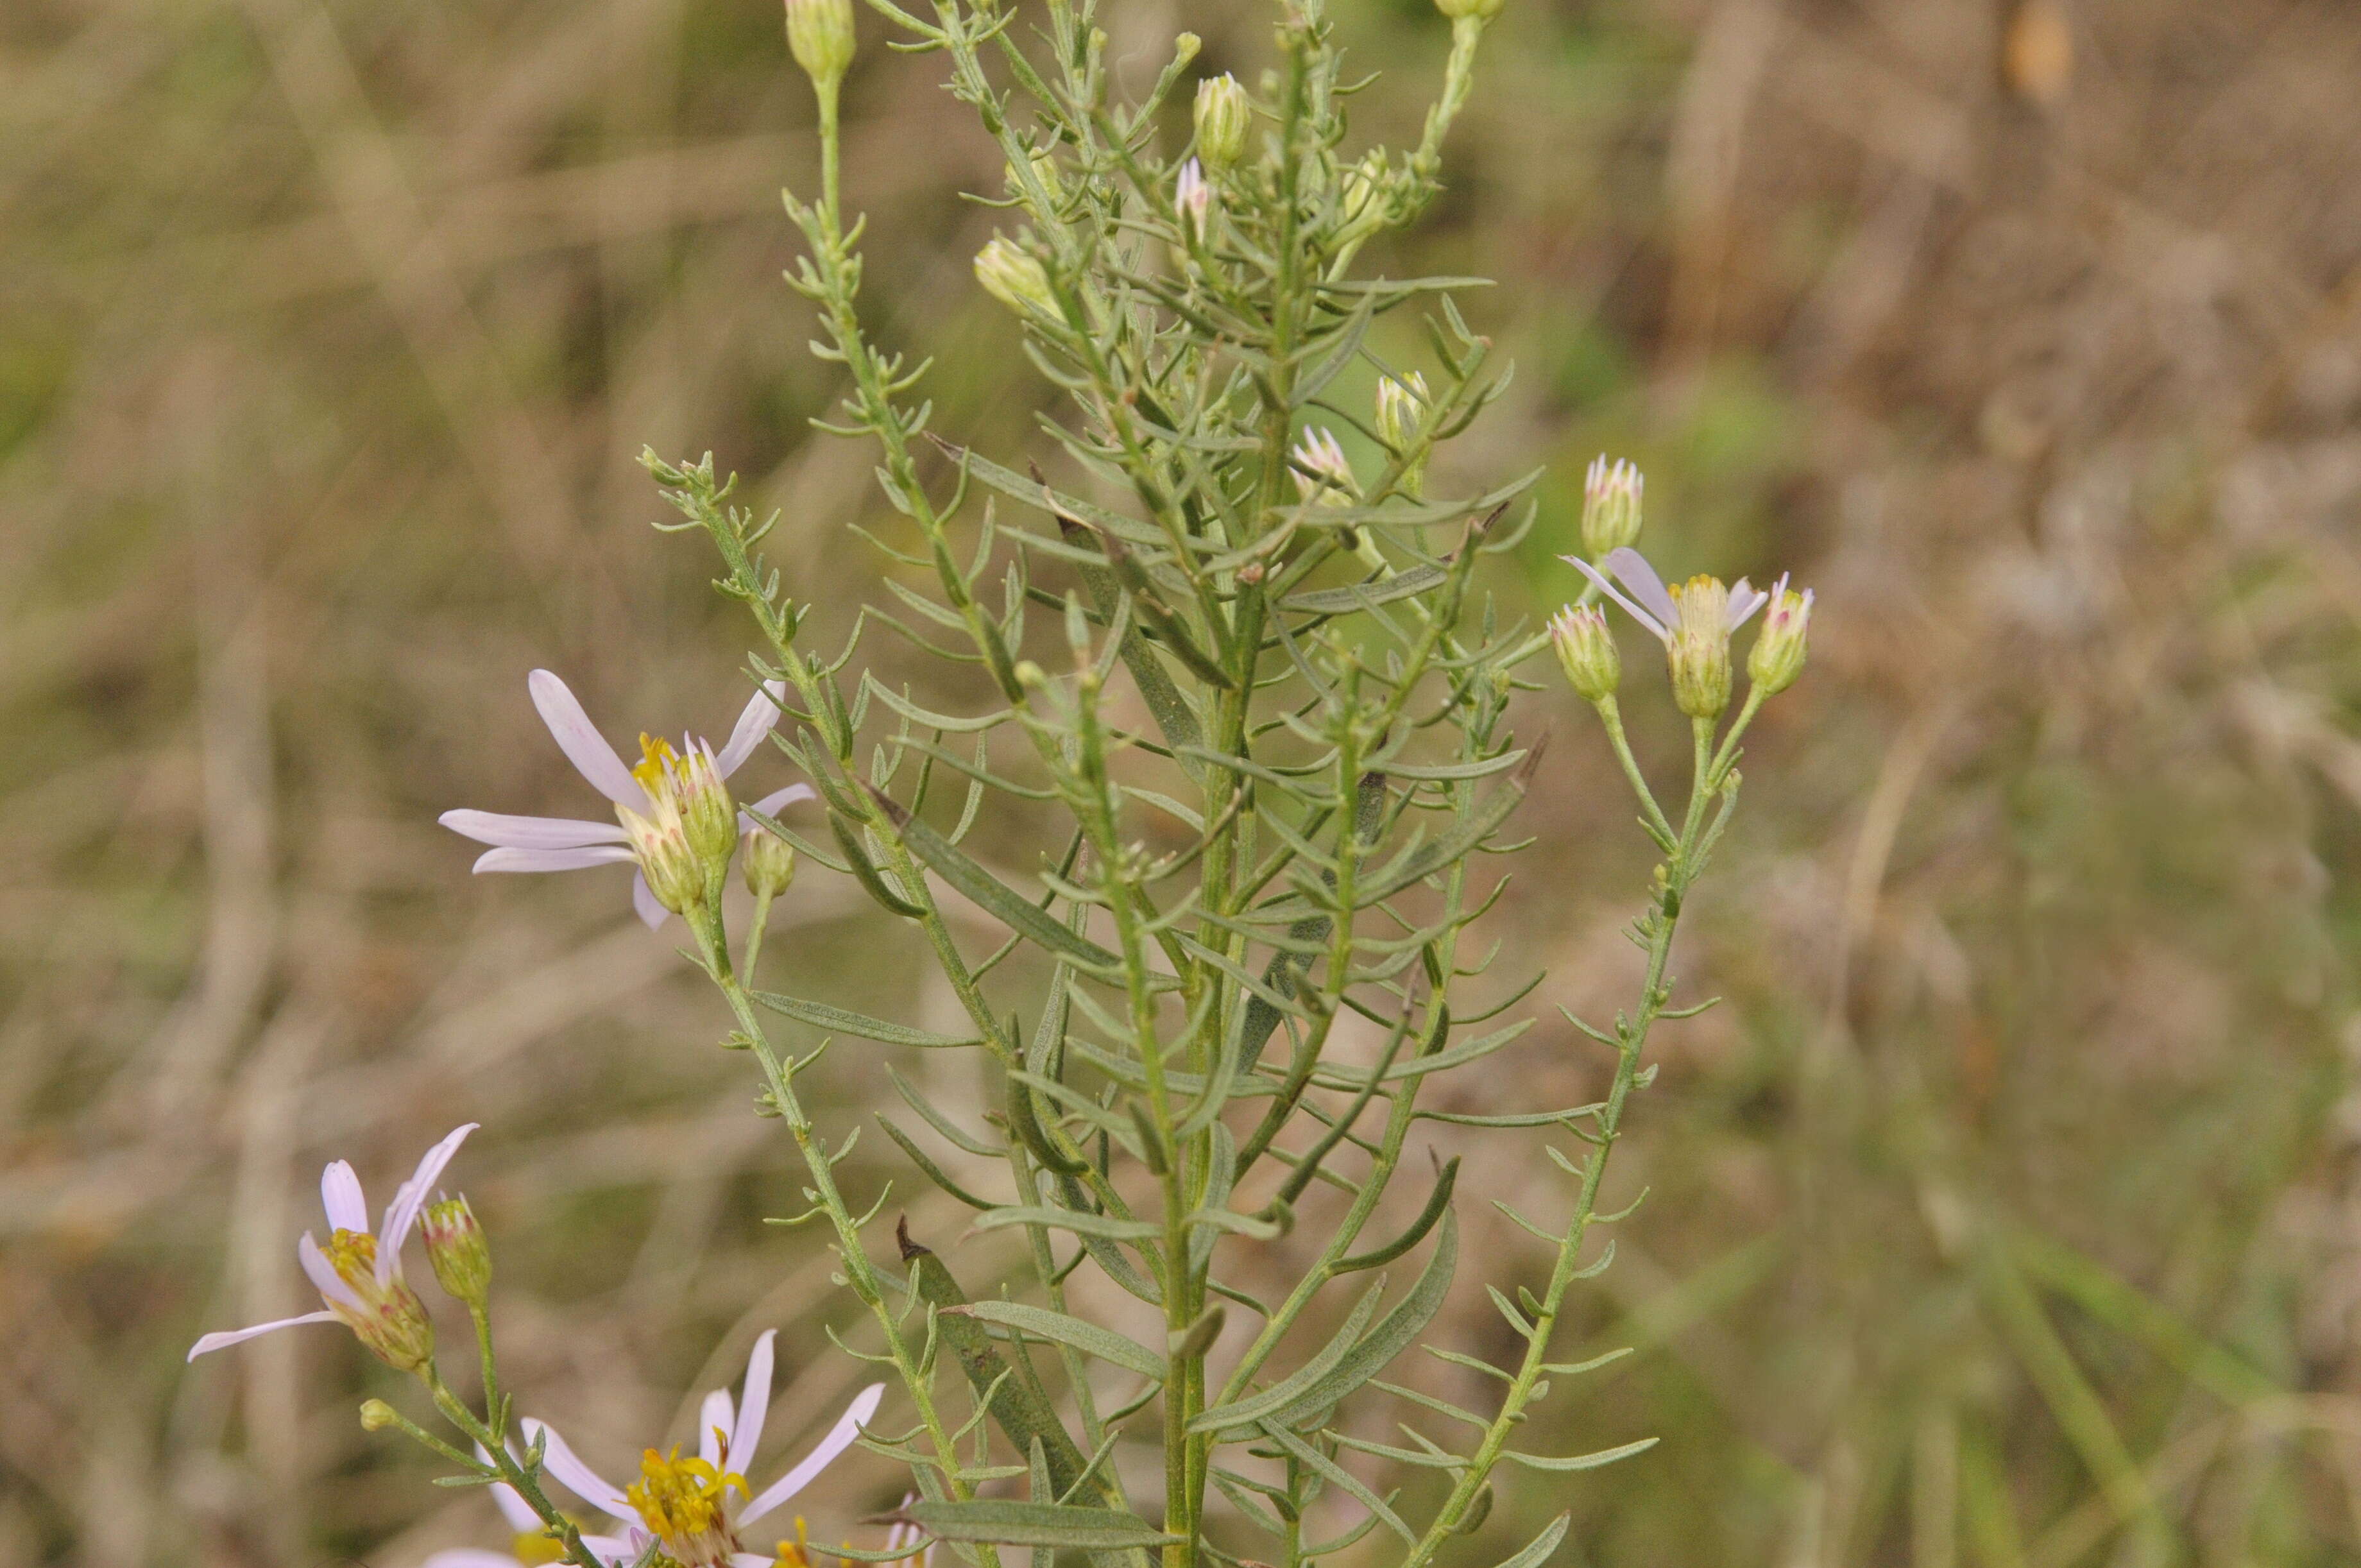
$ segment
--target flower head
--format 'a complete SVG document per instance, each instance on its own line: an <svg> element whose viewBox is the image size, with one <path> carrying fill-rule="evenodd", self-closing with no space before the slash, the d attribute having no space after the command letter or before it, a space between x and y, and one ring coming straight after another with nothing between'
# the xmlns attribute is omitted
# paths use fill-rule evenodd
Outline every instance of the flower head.
<svg viewBox="0 0 2361 1568"><path fill-rule="evenodd" d="M1596 606L1565 607L1549 622L1550 635L1567 679L1578 695L1596 705L1616 692L1620 677L1620 653L1602 611Z"/></svg>
<svg viewBox="0 0 2361 1568"><path fill-rule="evenodd" d="M458 834L494 846L475 861L476 873L555 872L624 861L637 862L633 907L652 928L663 923L668 912L686 912L718 890L741 832L752 823L733 806L724 784L753 753L777 720L784 688L774 681L756 691L719 752L698 737L684 736L680 745L642 735L642 762L628 768L598 730L565 683L549 670L535 670L527 683L534 703L556 743L584 779L613 803L617 822L511 816L466 809L445 812L437 820ZM808 786L798 784L754 803L766 815L813 794Z"/></svg>
<svg viewBox="0 0 2361 1568"><path fill-rule="evenodd" d="M1308 428L1289 454L1293 466L1293 477L1302 501L1337 507L1350 507L1357 500L1358 489L1350 464L1334 434L1323 427Z"/></svg>
<svg viewBox="0 0 2361 1568"><path fill-rule="evenodd" d="M1785 689L1799 675L1806 659L1808 625L1814 597L1812 589L1789 590L1787 575L1783 574L1770 592L1764 621L1747 662L1748 677L1767 697Z"/></svg>
<svg viewBox="0 0 2361 1568"><path fill-rule="evenodd" d="M203 1334L188 1352L189 1359L291 1325L334 1321L346 1323L369 1350L400 1370L412 1371L424 1365L433 1354L433 1331L423 1305L403 1277L400 1255L431 1188L477 1123L457 1127L426 1153L409 1179L400 1186L375 1232L370 1231L364 1190L350 1164L340 1159L324 1167L321 1192L331 1234L324 1249L307 1230L296 1244L299 1263L322 1297L324 1310L237 1330Z"/></svg>
<svg viewBox="0 0 2361 1568"><path fill-rule="evenodd" d="M1643 476L1630 461L1619 459L1610 466L1604 454L1595 458L1587 473L1581 530L1584 552L1595 560L1633 544L1641 532Z"/></svg>
<svg viewBox="0 0 2361 1568"><path fill-rule="evenodd" d="M1766 602L1767 597L1741 579L1732 587L1702 575L1668 588L1643 557L1629 547L1609 551L1603 564L1628 593L1619 590L1605 573L1578 557L1563 556L1664 643L1677 706L1693 718L1714 718L1727 707L1730 690L1730 635Z"/></svg>
<svg viewBox="0 0 2361 1568"><path fill-rule="evenodd" d="M1195 94L1193 112L1197 155L1216 171L1235 166L1246 155L1252 129L1253 108L1246 92L1234 77L1227 73L1200 82Z"/></svg>
<svg viewBox="0 0 2361 1568"><path fill-rule="evenodd" d="M639 1478L627 1487L616 1487L585 1464L555 1431L535 1421L525 1422L527 1436L545 1442L544 1464L549 1476L625 1525L627 1533L650 1536L678 1568L752 1568L772 1559L746 1552L741 1532L795 1497L854 1442L883 1399L883 1384L862 1389L813 1451L770 1486L752 1495L741 1470L753 1457L764 1428L773 1381L774 1332L765 1332L755 1343L738 1401L726 1390L713 1390L702 1404L699 1449L693 1458L650 1449L642 1452Z"/></svg>

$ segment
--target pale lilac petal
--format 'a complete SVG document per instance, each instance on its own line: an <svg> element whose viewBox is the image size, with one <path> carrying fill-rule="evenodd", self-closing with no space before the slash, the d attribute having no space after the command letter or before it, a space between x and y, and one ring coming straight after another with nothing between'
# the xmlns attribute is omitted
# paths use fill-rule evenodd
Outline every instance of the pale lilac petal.
<svg viewBox="0 0 2361 1568"><path fill-rule="evenodd" d="M528 1443L541 1438L545 1443L543 1461L545 1473L587 1502L619 1519L631 1519L636 1514L622 1491L601 1478L575 1454L558 1433L538 1420L527 1419L522 1423Z"/></svg>
<svg viewBox="0 0 2361 1568"><path fill-rule="evenodd" d="M1627 546L1609 552L1603 563L1642 606L1669 629L1677 620L1677 612L1671 597L1657 573L1640 553Z"/></svg>
<svg viewBox="0 0 2361 1568"><path fill-rule="evenodd" d="M362 1310L362 1304L357 1293L342 1278L319 1247L310 1233L306 1231L298 1241L299 1264L324 1299L343 1305L357 1311Z"/></svg>
<svg viewBox="0 0 2361 1568"><path fill-rule="evenodd" d="M1609 578L1587 561L1577 556L1566 555L1560 558L1577 567L1604 595L1615 602L1660 640L1669 640L1668 622L1660 621L1619 590Z"/></svg>
<svg viewBox="0 0 2361 1568"><path fill-rule="evenodd" d="M1734 630L1741 627L1769 600L1770 596L1753 588L1746 578L1741 578L1731 588L1726 620L1729 629Z"/></svg>
<svg viewBox="0 0 2361 1568"><path fill-rule="evenodd" d="M376 1271L380 1285L399 1276L399 1255L416 1217L427 1200L427 1194L467 1135L480 1124L469 1122L457 1127L426 1152L410 1179L401 1185L388 1208L378 1238Z"/></svg>
<svg viewBox="0 0 2361 1568"><path fill-rule="evenodd" d="M548 872L568 871L633 860L632 850L620 844L559 849L493 848L478 858L472 869L475 873L500 872Z"/></svg>
<svg viewBox="0 0 2361 1568"><path fill-rule="evenodd" d="M521 1568L521 1560L512 1555L481 1549L456 1548L433 1552L422 1563L422 1568Z"/></svg>
<svg viewBox="0 0 2361 1568"><path fill-rule="evenodd" d="M263 1323L235 1331L211 1332L201 1336L189 1352L187 1359L192 1362L197 1356L291 1326L336 1321L335 1313L323 1310Z"/></svg>
<svg viewBox="0 0 2361 1568"><path fill-rule="evenodd" d="M564 681L551 671L534 670L529 677L529 689L535 706L558 745L583 777L613 803L643 813L649 808L647 794L589 719Z"/></svg>
<svg viewBox="0 0 2361 1568"><path fill-rule="evenodd" d="M368 1230L368 1217L363 1188L348 1161L337 1160L324 1167L322 1179L322 1200L331 1229L364 1233Z"/></svg>
<svg viewBox="0 0 2361 1568"><path fill-rule="evenodd" d="M753 753L764 737L772 731L781 715L785 683L774 680L760 687L738 720L729 740L715 761L719 775L726 780Z"/></svg>
<svg viewBox="0 0 2361 1568"><path fill-rule="evenodd" d="M775 1562L774 1558L756 1553L741 1552L730 1554L729 1561L729 1568L768 1568Z"/></svg>
<svg viewBox="0 0 2361 1568"><path fill-rule="evenodd" d="M817 798L817 793L809 784L796 784L774 792L752 803L750 809L774 818L786 806L806 800ZM739 825L741 833L753 830L759 826L741 809Z"/></svg>
<svg viewBox="0 0 2361 1568"><path fill-rule="evenodd" d="M730 1396L726 1389L709 1391L702 1404L699 1423L699 1455L707 1464L719 1465L726 1454L734 1425L734 1411Z"/></svg>
<svg viewBox="0 0 2361 1568"><path fill-rule="evenodd" d="M443 813L438 818L440 825L478 842L502 847L533 850L559 850L627 841L627 832L617 823L524 816L511 816L469 809L456 809Z"/></svg>
<svg viewBox="0 0 2361 1568"><path fill-rule="evenodd" d="M778 1481L751 1501L739 1516L740 1526L750 1525L793 1497L822 1472L828 1464L856 1441L861 1426L873 1415L883 1397L884 1386L877 1383L862 1391L820 1442L804 1459Z"/></svg>
<svg viewBox="0 0 2361 1568"><path fill-rule="evenodd" d="M642 1548L632 1538L585 1534L580 1538L584 1545L601 1562L618 1564L627 1564L636 1561Z"/></svg>
<svg viewBox="0 0 2361 1568"><path fill-rule="evenodd" d="M642 873L635 872L632 890L633 908L645 925L652 930L661 927L670 914L657 899Z"/></svg>
<svg viewBox="0 0 2361 1568"><path fill-rule="evenodd" d="M774 1378L775 1331L765 1330L752 1346L741 1390L737 1420L727 1452L729 1462L725 1468L741 1472L754 1459L765 1423Z"/></svg>

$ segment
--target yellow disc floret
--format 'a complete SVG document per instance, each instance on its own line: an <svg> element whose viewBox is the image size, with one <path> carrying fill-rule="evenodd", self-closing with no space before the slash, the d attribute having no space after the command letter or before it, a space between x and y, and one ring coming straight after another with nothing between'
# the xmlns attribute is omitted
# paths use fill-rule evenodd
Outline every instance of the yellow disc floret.
<svg viewBox="0 0 2361 1568"><path fill-rule="evenodd" d="M698 1457L680 1458L677 1447L663 1455L652 1448L643 1452L641 1479L627 1488L626 1497L674 1560L688 1568L709 1568L727 1563L737 1545L729 1529L725 1498L730 1488L746 1494L745 1478Z"/></svg>
<svg viewBox="0 0 2361 1568"><path fill-rule="evenodd" d="M617 814L651 888L665 908L685 916L718 891L737 842L737 813L708 750L697 745L683 752L663 740L642 734L642 761L630 771L649 796L646 815L619 805Z"/></svg>

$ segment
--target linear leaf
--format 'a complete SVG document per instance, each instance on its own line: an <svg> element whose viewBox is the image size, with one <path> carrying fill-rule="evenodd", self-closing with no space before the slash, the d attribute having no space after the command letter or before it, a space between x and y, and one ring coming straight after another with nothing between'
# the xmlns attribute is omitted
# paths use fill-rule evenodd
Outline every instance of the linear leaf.
<svg viewBox="0 0 2361 1568"><path fill-rule="evenodd" d="M1290 595L1281 601L1281 608L1290 611L1322 614L1345 614L1359 609L1367 604L1389 602L1418 594L1447 581L1448 574L1443 567L1421 565L1379 582L1337 588L1307 591Z"/></svg>
<svg viewBox="0 0 2361 1568"><path fill-rule="evenodd" d="M902 1510L904 1516L942 1541L1099 1552L1157 1546L1177 1542L1180 1538L1163 1533L1135 1514L1121 1510L1002 1499L928 1501L913 1504Z"/></svg>
<svg viewBox="0 0 2361 1568"><path fill-rule="evenodd" d="M981 1300L956 1310L986 1322L1016 1328L1034 1337L1074 1347L1112 1364L1161 1381L1166 1370L1165 1359L1143 1345L1112 1331L1069 1315L1036 1306L996 1300Z"/></svg>
<svg viewBox="0 0 2361 1568"><path fill-rule="evenodd" d="M1038 905L1016 893L917 817L884 795L873 792L873 797L893 822L896 832L917 858L958 891L1009 927L1048 950L1069 955L1094 968L1105 970L1120 968L1119 957L1068 928Z"/></svg>
<svg viewBox="0 0 2361 1568"><path fill-rule="evenodd" d="M1570 1522L1570 1514L1560 1514L1532 1541L1509 1559L1499 1564L1497 1568L1536 1568L1553 1554L1567 1531Z"/></svg>
<svg viewBox="0 0 2361 1568"><path fill-rule="evenodd" d="M1532 1455L1511 1451L1504 1451L1503 1456L1532 1469L1561 1473L1577 1472L1601 1467L1654 1447L1660 1440L1654 1436L1614 1448L1590 1453L1559 1457Z"/></svg>
<svg viewBox="0 0 2361 1568"><path fill-rule="evenodd" d="M921 1030L831 1005L776 992L756 991L751 993L755 1001L765 1008L833 1033L848 1034L885 1043L925 1048L947 1048L981 1044L980 1036L952 1036Z"/></svg>
<svg viewBox="0 0 2361 1568"><path fill-rule="evenodd" d="M1191 1432L1221 1431L1257 1424L1275 1413L1293 1409L1308 1391L1322 1383L1352 1351L1382 1295L1386 1280L1381 1277L1357 1301L1347 1321L1336 1335L1297 1371L1257 1395L1217 1405L1203 1411L1188 1423Z"/></svg>
<svg viewBox="0 0 2361 1568"><path fill-rule="evenodd" d="M1161 1236L1161 1227L1152 1223L1049 1206L1032 1205L996 1208L977 1217L972 1227L981 1231L1019 1225L1041 1225L1111 1240L1148 1240Z"/></svg>
<svg viewBox="0 0 2361 1568"><path fill-rule="evenodd" d="M1455 1270L1457 1238L1455 1213L1445 1208L1436 1249L1411 1291L1327 1373L1303 1388L1298 1396L1278 1409L1273 1420L1290 1420L1331 1408L1385 1368L1412 1343L1440 1310Z"/></svg>

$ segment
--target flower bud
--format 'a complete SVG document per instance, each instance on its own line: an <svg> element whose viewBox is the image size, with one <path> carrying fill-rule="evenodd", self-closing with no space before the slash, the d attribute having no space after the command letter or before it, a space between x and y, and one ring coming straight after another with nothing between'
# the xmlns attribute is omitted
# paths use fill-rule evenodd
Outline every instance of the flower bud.
<svg viewBox="0 0 2361 1568"><path fill-rule="evenodd" d="M852 0L785 0L786 30L793 57L818 89L828 90L841 81L856 51Z"/></svg>
<svg viewBox="0 0 2361 1568"><path fill-rule="evenodd" d="M1177 214L1192 238L1202 241L1212 201L1212 190L1204 179L1199 160L1191 158L1184 164L1176 180L1174 197Z"/></svg>
<svg viewBox="0 0 2361 1568"><path fill-rule="evenodd" d="M430 1204L421 1212L420 1230L436 1278L447 1294L471 1307L481 1308L488 1300L492 1267L487 1237L464 1196Z"/></svg>
<svg viewBox="0 0 2361 1568"><path fill-rule="evenodd" d="M996 235L973 259L974 275L986 291L1021 315L1031 313L1057 315L1057 306L1046 271L1039 261L1014 242Z"/></svg>
<svg viewBox="0 0 2361 1568"><path fill-rule="evenodd" d="M1245 90L1231 74L1225 74L1200 82L1193 106L1197 157L1216 172L1235 166L1246 154L1253 126L1253 108Z"/></svg>
<svg viewBox="0 0 2361 1568"><path fill-rule="evenodd" d="M1746 664L1750 681L1767 696L1782 692L1796 679L1806 663L1807 630L1814 596L1812 590L1789 591L1785 574L1782 576L1770 593L1762 627Z"/></svg>
<svg viewBox="0 0 2361 1568"><path fill-rule="evenodd" d="M398 1413L384 1399L371 1398L363 1402L359 1408L360 1423L366 1431L375 1432L395 1424L399 1420Z"/></svg>
<svg viewBox="0 0 2361 1568"><path fill-rule="evenodd" d="M1336 243L1339 247L1362 241L1383 226L1390 214L1387 194L1390 175L1383 151L1373 148L1343 175Z"/></svg>
<svg viewBox="0 0 2361 1568"><path fill-rule="evenodd" d="M1375 423L1379 435L1397 455L1407 452L1417 440L1431 405L1428 389L1421 374L1412 370L1404 377L1382 376L1378 383L1375 400ZM1405 470L1404 488L1415 498L1422 491L1423 457Z"/></svg>
<svg viewBox="0 0 2361 1568"><path fill-rule="evenodd" d="M1435 0L1437 10L1444 16L1455 21L1470 18L1488 23L1497 17L1504 6L1505 0Z"/></svg>
<svg viewBox="0 0 2361 1568"><path fill-rule="evenodd" d="M1595 562L1614 550L1632 545L1641 532L1643 477L1639 469L1627 460L1619 459L1610 466L1602 454L1590 464L1586 479L1581 533L1585 554Z"/></svg>
<svg viewBox="0 0 2361 1568"><path fill-rule="evenodd" d="M1677 707L1691 718L1716 718L1728 707L1731 688L1730 605L1730 590L1716 578L1702 575L1667 588L1677 613L1666 643L1668 664Z"/></svg>
<svg viewBox="0 0 2361 1568"><path fill-rule="evenodd" d="M1289 454L1293 465L1292 475L1303 502L1343 508L1356 504L1359 492L1351 466L1334 435L1328 430L1317 427L1306 430Z"/></svg>
<svg viewBox="0 0 2361 1568"><path fill-rule="evenodd" d="M758 825L745 835L741 865L744 881L749 891L758 898L775 897L790 886L796 871L796 855L793 847L781 838Z"/></svg>
<svg viewBox="0 0 2361 1568"><path fill-rule="evenodd" d="M1429 400L1428 389L1420 372L1412 371L1403 378L1382 376L1378 385L1375 402L1375 416L1378 433L1389 445L1399 451L1412 444L1423 422Z"/></svg>
<svg viewBox="0 0 2361 1568"><path fill-rule="evenodd" d="M1586 700L1598 704L1614 694L1620 685L1620 652L1601 609L1595 606L1568 607L1562 609L1549 622L1549 631L1559 660L1572 688Z"/></svg>

